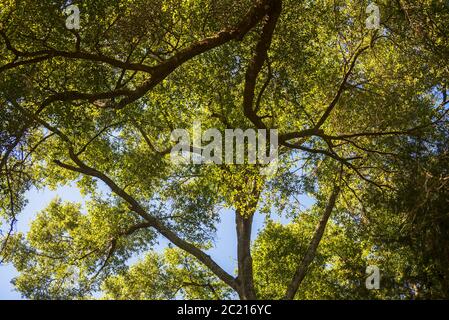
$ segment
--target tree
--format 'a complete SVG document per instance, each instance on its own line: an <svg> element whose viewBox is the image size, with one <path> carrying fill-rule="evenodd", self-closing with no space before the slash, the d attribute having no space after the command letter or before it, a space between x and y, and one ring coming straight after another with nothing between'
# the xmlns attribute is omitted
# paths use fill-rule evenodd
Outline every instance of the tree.
<svg viewBox="0 0 449 320"><path fill-rule="evenodd" d="M7 229L2 237L2 260L12 261L20 273L14 284L28 298L87 298L100 289L110 298L174 298L180 295L190 298L226 298L235 293L242 299L271 298L372 297L376 295L354 285L376 241L360 232L368 222L358 221L381 208L366 196L375 191L387 196L395 191L393 168L402 160L397 151L410 139L426 139L447 121L447 70L444 51L448 8L444 3L380 2L381 24L378 29L366 28L366 1L226 0L171 1L147 0L74 2L80 9L80 30L67 28L64 12L68 1L39 2L9 0L1 3L0 27L1 119L1 153L2 217L11 227L24 203L23 194L30 186L59 186L74 182L90 199L85 207L56 200L37 217L27 236ZM196 119L204 128L278 130L279 154L278 172L273 176L261 174L260 165L236 164L202 165L170 162L171 131L191 127ZM229 274L207 254L222 207L229 207L236 215L238 275ZM255 243L253 258L251 239L252 222L255 212L290 214L294 220L288 227L268 224ZM373 246L350 244L350 263L332 263L336 253L346 250L334 242L341 238L347 243L356 238ZM414 26L411 10L422 9L433 23L423 38ZM309 221L294 198L305 191L318 200ZM267 254L275 244L292 249L278 260L288 259L288 266L274 265ZM275 286L261 278L268 263L277 270L288 270ZM166 238L177 248L160 254L153 251L158 234ZM323 288L332 282L334 288L345 288L351 292L340 297L333 288L314 296L315 287ZM383 217L372 228L394 227L395 217ZM135 254L146 255L135 267L127 268L126 261ZM447 135L438 139L447 143ZM320 281L321 273L329 274ZM195 154L195 146L187 146Z"/></svg>

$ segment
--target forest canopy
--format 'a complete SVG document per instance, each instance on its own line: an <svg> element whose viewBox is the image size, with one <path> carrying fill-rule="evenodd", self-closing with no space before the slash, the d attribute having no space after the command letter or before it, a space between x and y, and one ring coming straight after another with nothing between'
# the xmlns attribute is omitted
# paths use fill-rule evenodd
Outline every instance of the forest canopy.
<svg viewBox="0 0 449 320"><path fill-rule="evenodd" d="M0 264L13 264L20 274L11 281L24 298L33 299L340 299L449 299L449 95L449 1L440 0L375 0L107 0L60 1L0 0ZM276 131L277 151L276 170L266 175L261 163L221 161L225 154L219 154L217 163L173 162L173 131L183 129L195 136L194 123L220 137L228 130ZM30 189L57 188L74 184L87 199L84 204L55 199L36 215L27 233L15 227L27 203L26 194ZM236 244L236 272L226 272L207 251L214 245L223 212L235 216ZM264 227L251 239L254 215L264 214ZM374 266L380 273L380 287L372 288L366 280ZM187 153L204 155L204 145L187 145ZM171 243L164 251L156 248L161 237ZM300 195L313 199L313 205L304 207ZM234 144L249 149L253 145L244 139ZM268 148L275 138L257 141Z"/></svg>

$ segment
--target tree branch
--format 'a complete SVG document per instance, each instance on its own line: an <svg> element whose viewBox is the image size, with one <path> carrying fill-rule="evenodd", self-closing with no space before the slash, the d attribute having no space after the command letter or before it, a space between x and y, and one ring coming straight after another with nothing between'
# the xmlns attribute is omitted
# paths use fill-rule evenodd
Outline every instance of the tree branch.
<svg viewBox="0 0 449 320"><path fill-rule="evenodd" d="M327 223L334 208L340 190L340 186L335 186L333 191L330 197L322 217L315 231L314 235L304 256L300 264L297 269L293 278L287 289L284 299L289 300L293 299L299 287L307 272L310 265L315 257L317 249L324 233Z"/></svg>

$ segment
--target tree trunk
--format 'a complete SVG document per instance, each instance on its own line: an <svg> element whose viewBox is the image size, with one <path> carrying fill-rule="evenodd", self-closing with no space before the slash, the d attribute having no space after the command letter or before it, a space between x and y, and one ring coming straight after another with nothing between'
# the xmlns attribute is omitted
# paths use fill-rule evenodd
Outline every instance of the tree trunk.
<svg viewBox="0 0 449 320"><path fill-rule="evenodd" d="M256 296L254 287L253 274L253 267L251 253L251 234L253 218L252 214L247 217L242 216L238 210L236 212L237 247L238 269L238 275L237 280L239 284L239 288L238 293L241 300L255 300Z"/></svg>

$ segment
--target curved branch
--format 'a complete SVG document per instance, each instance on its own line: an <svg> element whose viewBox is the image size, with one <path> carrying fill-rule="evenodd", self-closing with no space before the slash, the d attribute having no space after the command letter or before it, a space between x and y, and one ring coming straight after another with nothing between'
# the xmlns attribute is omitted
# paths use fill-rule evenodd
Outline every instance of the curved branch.
<svg viewBox="0 0 449 320"><path fill-rule="evenodd" d="M276 25L282 9L282 1L273 1L270 7L270 10L267 14L266 22L263 27L261 35L256 47L254 56L248 67L245 78L245 84L243 98L243 108L244 114L258 129L266 129L266 127L254 108L254 102L256 82L259 74L260 73L265 62L268 58L268 51L271 45L272 39Z"/></svg>
<svg viewBox="0 0 449 320"><path fill-rule="evenodd" d="M181 238L161 221L147 212L136 199L119 186L109 177L105 174L89 166L82 161L73 149L72 142L62 131L49 124L35 115L30 113L19 105L15 105L24 115L33 119L42 125L48 130L56 134L67 144L70 158L77 166L64 163L58 160L54 160L54 163L64 169L97 178L103 182L118 196L128 203L130 209L143 218L151 227L155 229L166 238L181 249L194 256L207 267L219 278L225 283L235 290L238 291L238 285L236 279L230 275L223 269L207 254L193 244L188 242Z"/></svg>

